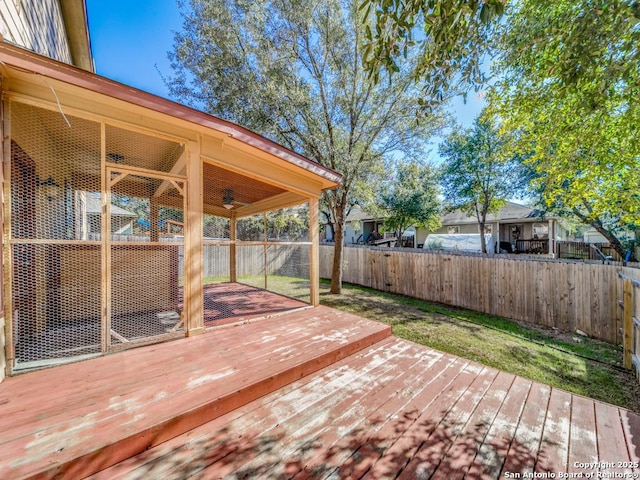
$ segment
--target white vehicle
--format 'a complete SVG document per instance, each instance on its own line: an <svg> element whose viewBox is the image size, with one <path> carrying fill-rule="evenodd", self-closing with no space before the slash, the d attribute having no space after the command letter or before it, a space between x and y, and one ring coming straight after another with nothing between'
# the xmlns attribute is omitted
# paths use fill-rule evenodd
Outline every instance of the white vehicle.
<svg viewBox="0 0 640 480"><path fill-rule="evenodd" d="M436 250L453 251L482 253L480 234L431 234L427 236L422 249L429 250ZM489 253L495 252L495 241L491 234L485 234L486 248Z"/></svg>

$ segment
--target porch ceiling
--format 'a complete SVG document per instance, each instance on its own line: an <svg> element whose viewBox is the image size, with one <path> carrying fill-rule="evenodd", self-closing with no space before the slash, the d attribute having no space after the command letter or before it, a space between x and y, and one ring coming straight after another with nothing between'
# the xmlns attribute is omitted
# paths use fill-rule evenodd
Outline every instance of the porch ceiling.
<svg viewBox="0 0 640 480"><path fill-rule="evenodd" d="M18 102L12 102L12 138L33 158L57 158L62 151L76 152L72 155L64 155L65 166L74 188L92 191L100 184L100 142L99 123L71 115L64 115L58 111L35 107ZM205 213L226 217L230 217L232 213L239 217L306 202L309 198L289 192L285 189L217 165L203 162L203 196ZM107 164L116 170L118 166L139 168L176 175L184 175L186 171L186 146L180 139L169 139L107 124L105 155ZM131 176L111 187L115 193L154 197L161 205L179 207L182 202L181 195L169 181ZM231 210L223 207L223 200L230 191L234 201L234 206ZM61 172L53 172L54 177L61 176Z"/></svg>

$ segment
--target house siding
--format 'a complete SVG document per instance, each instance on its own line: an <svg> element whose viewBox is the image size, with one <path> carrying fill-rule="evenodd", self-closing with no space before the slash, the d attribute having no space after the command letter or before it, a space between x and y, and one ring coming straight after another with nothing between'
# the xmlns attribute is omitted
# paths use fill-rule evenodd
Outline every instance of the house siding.
<svg viewBox="0 0 640 480"><path fill-rule="evenodd" d="M40 54L69 64L73 64L69 44L67 38L60 3L56 0L0 0L0 32L5 40Z"/></svg>

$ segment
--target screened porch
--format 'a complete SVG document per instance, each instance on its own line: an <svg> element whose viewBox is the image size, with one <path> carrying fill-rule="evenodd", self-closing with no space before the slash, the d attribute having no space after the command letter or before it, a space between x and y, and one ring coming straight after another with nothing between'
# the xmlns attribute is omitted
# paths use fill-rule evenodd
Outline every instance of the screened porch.
<svg viewBox="0 0 640 480"><path fill-rule="evenodd" d="M195 335L220 325L260 318L318 303L317 257L318 199L322 189L336 185L318 165L244 129L139 91L146 103L175 106L173 115L120 103L124 86L113 83L107 96L51 80L57 102L45 98L51 93L28 85L40 79L20 71L5 84L4 119L4 239L3 252L6 356L9 373L97 356L140 345ZM95 95L94 103L76 98ZM210 127L217 121L223 132ZM92 74L73 72L92 79Z"/></svg>

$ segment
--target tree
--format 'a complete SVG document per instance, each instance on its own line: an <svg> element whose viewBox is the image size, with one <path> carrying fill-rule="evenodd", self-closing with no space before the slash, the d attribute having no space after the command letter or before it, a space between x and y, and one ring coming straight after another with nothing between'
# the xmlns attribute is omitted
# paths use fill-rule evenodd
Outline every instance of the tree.
<svg viewBox="0 0 640 480"><path fill-rule="evenodd" d="M329 214L335 233L335 248L331 292L341 292L343 235L346 216L358 199L369 195L378 175L383 171L383 160L391 152L415 153L439 122L435 116L415 117L419 94L409 79L397 75L392 81L375 83L363 68L361 53L365 35L356 0L324 0L320 2L303 2L288 0L258 0L251 2L239 0L193 0L180 4L183 18L183 29L175 35L174 49L170 56L175 75L167 81L171 94L180 101L248 127L342 174L343 185L323 195L322 209Z"/></svg>
<svg viewBox="0 0 640 480"><path fill-rule="evenodd" d="M445 201L448 210L461 209L478 220L482 252L487 253L486 243L484 235L486 221L488 213L497 212L505 203L507 198L515 195L520 189L522 176L519 171L519 163L517 158L508 155L505 150L505 138L499 133L497 124L491 118L481 115L474 123L471 129L462 131L454 130L440 146L440 155L446 159L441 181L443 186Z"/></svg>
<svg viewBox="0 0 640 480"><path fill-rule="evenodd" d="M617 230L640 227L640 197L637 192L640 181L640 143L637 136L637 127L640 123L640 105L637 100L640 89L640 6L637 2L589 0L547 2L540 0L523 0L515 3L496 45L500 55L495 67L500 76L489 96L491 107L503 120L503 128L512 133L512 152L529 154L526 162L535 172L534 186L540 193L547 208L554 212L570 213L598 230L620 254L624 255L623 247L616 237Z"/></svg>
<svg viewBox="0 0 640 480"><path fill-rule="evenodd" d="M416 162L402 162L397 165L395 176L391 178L390 184L380 198L380 208L386 212L385 223L385 229L395 231L399 240L397 245L401 247L401 240L404 233L410 225L435 231L441 224L438 180L438 176L430 165L422 165Z"/></svg>
<svg viewBox="0 0 640 480"><path fill-rule="evenodd" d="M360 7L371 20L374 28L367 29L367 42L365 46L365 65L375 79L382 69L393 73L400 71L399 64L414 48L419 50L419 60L413 72L413 78L421 85L424 95L420 103L425 107L431 108L443 102L452 95L461 92L465 94L472 87L479 88L485 83L485 76L481 68L482 60L488 51L498 26L498 21L504 12L507 0L365 0Z"/></svg>

